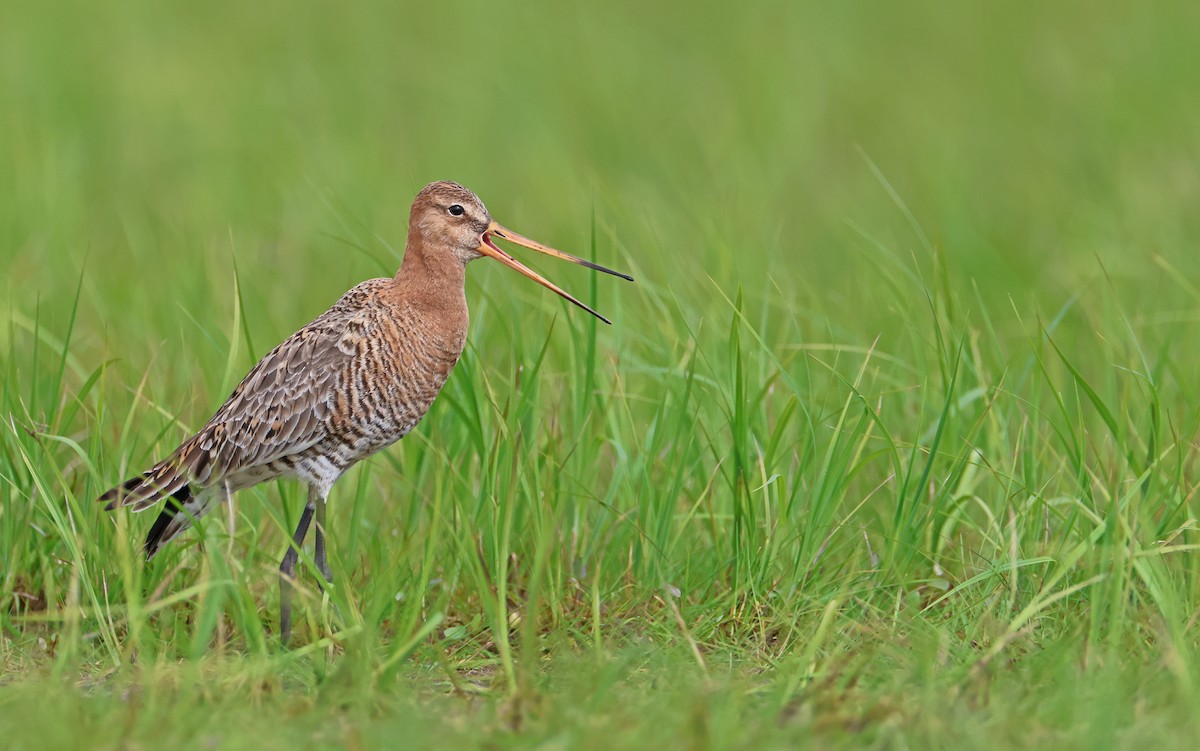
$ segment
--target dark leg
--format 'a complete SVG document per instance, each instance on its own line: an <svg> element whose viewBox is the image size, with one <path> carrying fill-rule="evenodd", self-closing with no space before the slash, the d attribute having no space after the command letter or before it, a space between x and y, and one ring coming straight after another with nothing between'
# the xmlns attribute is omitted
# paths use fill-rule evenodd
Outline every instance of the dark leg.
<svg viewBox="0 0 1200 751"><path fill-rule="evenodd" d="M315 553L315 564L327 584L332 582L332 572L328 564L326 556L325 534L326 530L326 511L327 501L322 498L317 501L316 510Z"/></svg>
<svg viewBox="0 0 1200 751"><path fill-rule="evenodd" d="M300 519L292 539L292 544L286 552L280 566L280 626L281 644L286 645L290 639L291 616L291 603L292 583L300 549L303 545L315 508L311 495L310 499L304 508Z"/></svg>

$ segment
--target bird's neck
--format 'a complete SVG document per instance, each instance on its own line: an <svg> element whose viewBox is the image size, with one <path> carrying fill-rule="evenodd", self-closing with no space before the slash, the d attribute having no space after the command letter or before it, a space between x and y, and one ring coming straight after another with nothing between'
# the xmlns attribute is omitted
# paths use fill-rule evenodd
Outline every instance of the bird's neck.
<svg viewBox="0 0 1200 751"><path fill-rule="evenodd" d="M465 275L465 264L452 253L445 251L433 253L428 252L419 238L408 243L401 265L395 276L396 283L408 296L426 298L435 302L441 300L450 303L464 299Z"/></svg>

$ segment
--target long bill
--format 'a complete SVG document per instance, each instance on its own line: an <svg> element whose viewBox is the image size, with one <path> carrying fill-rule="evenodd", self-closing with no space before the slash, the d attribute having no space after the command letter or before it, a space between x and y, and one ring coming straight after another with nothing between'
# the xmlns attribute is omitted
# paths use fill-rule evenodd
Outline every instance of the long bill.
<svg viewBox="0 0 1200 751"><path fill-rule="evenodd" d="M477 250L482 254L493 258L544 286L575 305L585 310L604 322L611 325L611 321L559 287L515 259L492 242L492 237L497 237L548 255L631 281L632 277L541 244L508 229L493 221L482 236L482 244Z"/></svg>

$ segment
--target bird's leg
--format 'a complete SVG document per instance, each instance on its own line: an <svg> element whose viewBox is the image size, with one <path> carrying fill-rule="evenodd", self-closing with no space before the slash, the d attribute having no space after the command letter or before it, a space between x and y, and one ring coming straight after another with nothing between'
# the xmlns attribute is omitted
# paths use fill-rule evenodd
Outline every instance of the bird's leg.
<svg viewBox="0 0 1200 751"><path fill-rule="evenodd" d="M327 562L325 538L326 526L326 514L327 502L325 498L320 498L316 504L315 558L315 565L326 583L333 583L332 572Z"/></svg>
<svg viewBox="0 0 1200 751"><path fill-rule="evenodd" d="M302 546L315 510L315 505L312 492L303 510L298 524L292 538L292 543L286 552L280 566L280 632L282 644L286 645L290 639L291 616L291 598L294 575L299 553Z"/></svg>

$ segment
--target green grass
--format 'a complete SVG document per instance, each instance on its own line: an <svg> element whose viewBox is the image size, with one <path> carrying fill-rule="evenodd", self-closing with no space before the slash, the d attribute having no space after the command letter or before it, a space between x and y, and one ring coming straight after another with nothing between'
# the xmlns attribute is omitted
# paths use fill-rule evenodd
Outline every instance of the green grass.
<svg viewBox="0 0 1200 751"><path fill-rule="evenodd" d="M1200 105L1192 73L1200 62L1200 10L1185 1L1140 11L1121 3L688 4L374 4L218 3L192 7L128 0L11 7L0 25L0 317L0 733L7 747L169 747L740 748L1115 748L1190 746L1200 729L1198 437L1200 426ZM305 560L294 649L278 648L276 568L304 497L289 483L251 489L144 565L138 546L152 515L105 514L92 499L169 450L207 418L255 359L362 279L392 273L401 257L411 197L430 179L457 179L478 192L501 223L636 276L634 286L551 260L534 264L615 321L610 329L493 262L471 265L469 349L429 416L404 442L346 475L331 495L333 588L323 597Z"/></svg>

